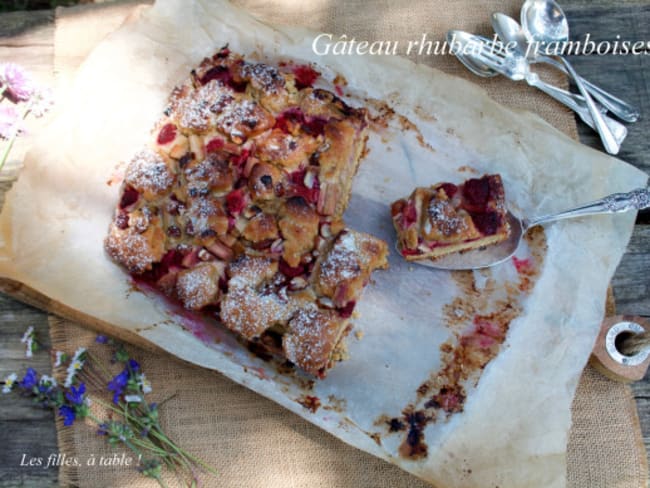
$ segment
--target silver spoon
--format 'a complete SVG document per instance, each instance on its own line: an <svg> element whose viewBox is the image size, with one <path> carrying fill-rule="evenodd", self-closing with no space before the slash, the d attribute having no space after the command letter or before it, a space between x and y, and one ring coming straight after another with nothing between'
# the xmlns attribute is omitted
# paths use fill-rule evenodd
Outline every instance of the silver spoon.
<svg viewBox="0 0 650 488"><path fill-rule="evenodd" d="M543 63L551 65L567 74L567 72L563 65L552 58L539 53L534 44L529 43L525 31L516 20L502 13L494 13L492 16L492 25L499 38L510 47L514 47L516 52L525 57L531 63ZM640 115L637 109L595 85L580 77L583 83L591 95L607 109L622 120L632 123L637 121Z"/></svg>
<svg viewBox="0 0 650 488"><path fill-rule="evenodd" d="M491 42L490 40L484 37L467 33L463 31L455 30L450 30L447 34L447 41L450 46L456 43L460 44L461 49L453 53L462 64L470 71L477 76L489 78L498 76L499 73L485 64L467 55L463 52L468 43L476 40L487 43Z"/></svg>
<svg viewBox="0 0 650 488"><path fill-rule="evenodd" d="M552 0L526 0L522 8L521 16L524 29L529 33L533 40L542 43L561 43L569 41L569 29L566 17L557 3ZM557 56L574 80L580 92L584 97L604 146L607 152L611 154L618 154L620 147L581 80L569 62L563 56Z"/></svg>
<svg viewBox="0 0 650 488"><path fill-rule="evenodd" d="M491 267L506 261L514 255L527 231L536 226L560 220L590 215L618 213L634 210L641 210L650 207L650 188L640 188L627 193L616 193L593 202L561 212L530 219L517 217L508 210L507 217L511 229L509 238L501 243L480 249L446 255L435 259L410 262L436 269L449 270L470 270ZM396 249L400 252L399 244L396 242Z"/></svg>
<svg viewBox="0 0 650 488"><path fill-rule="evenodd" d="M473 34L457 30L451 30L447 35L448 43L455 46L455 54L466 67L476 75L489 77L500 74L516 81L525 80L529 85L539 89L577 113L580 118L590 127L595 128L584 98L580 96L546 83L536 74L530 71L529 63L523 55L494 44L492 40ZM627 135L627 127L615 120L610 118L603 114L603 118L616 138L617 143L621 144Z"/></svg>

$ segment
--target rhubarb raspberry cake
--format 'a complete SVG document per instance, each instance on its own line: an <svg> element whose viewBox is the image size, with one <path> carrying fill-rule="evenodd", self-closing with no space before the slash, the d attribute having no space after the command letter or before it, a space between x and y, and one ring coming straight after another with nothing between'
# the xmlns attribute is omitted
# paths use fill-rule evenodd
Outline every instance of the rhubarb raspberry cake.
<svg viewBox="0 0 650 488"><path fill-rule="evenodd" d="M104 244L109 255L128 270L138 282L146 282L192 311L211 314L239 336L291 361L306 372L322 377L342 352L342 340L350 328L349 319L373 270L386 266L387 245L375 237L345 228L342 216L350 197L352 180L365 148L367 121L366 109L350 107L331 92L312 87L319 74L309 66L285 65L278 67L248 61L225 47L191 72L190 80L174 89L162 118L156 125L150 143L133 157L126 170L120 200Z"/></svg>
<svg viewBox="0 0 650 488"><path fill-rule="evenodd" d="M486 175L480 178L470 179L458 186L451 183L440 183L427 188L422 187L416 188L408 198L395 201L391 207L392 219L398 235L398 245L403 256L410 261L440 257L447 254L475 249L495 244L508 238L510 230L506 215L505 194L500 175Z"/></svg>

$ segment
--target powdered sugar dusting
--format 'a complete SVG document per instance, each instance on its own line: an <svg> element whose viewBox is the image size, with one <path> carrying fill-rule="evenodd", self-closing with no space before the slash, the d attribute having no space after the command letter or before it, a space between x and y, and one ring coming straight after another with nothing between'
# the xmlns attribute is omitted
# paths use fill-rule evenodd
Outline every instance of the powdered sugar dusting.
<svg viewBox="0 0 650 488"><path fill-rule="evenodd" d="M429 221L446 237L462 233L467 230L467 225L464 219L456 213L449 201L433 197L429 202L427 209L427 213L429 217Z"/></svg>
<svg viewBox="0 0 650 488"><path fill-rule="evenodd" d="M334 284L340 281L345 281L353 279L360 275L362 254L359 249L355 233L348 231L338 238L331 250L325 257L322 262L320 268L321 280L330 284Z"/></svg>
<svg viewBox="0 0 650 488"><path fill-rule="evenodd" d="M289 323L290 330L283 339L283 348L288 359L307 371L315 374L327 365L330 355L336 344L336 340L340 326L344 323L331 311L320 311L314 306L298 310Z"/></svg>
<svg viewBox="0 0 650 488"><path fill-rule="evenodd" d="M175 117L183 128L188 129L202 131L208 130L216 125L216 118L233 99L232 92L230 89L221 84L217 80L213 80L196 90L192 91L187 97L179 99L176 105L174 112Z"/></svg>
<svg viewBox="0 0 650 488"><path fill-rule="evenodd" d="M225 132L232 136L239 137L243 135L241 125L250 129L256 127L260 121L259 111L262 109L256 103L250 100L242 100L231 104L224 108L223 112L218 116L217 121L218 126Z"/></svg>
<svg viewBox="0 0 650 488"><path fill-rule="evenodd" d="M180 298L186 307L193 310L197 310L207 305L216 301L219 293L218 281L219 275L218 270L212 263L206 263L180 273L177 280L177 290Z"/></svg>
<svg viewBox="0 0 650 488"><path fill-rule="evenodd" d="M141 192L149 191L156 194L160 194L168 190L174 180L174 176L162 156L149 148L145 148L137 153L131 161L125 173L125 182L137 190Z"/></svg>
<svg viewBox="0 0 650 488"><path fill-rule="evenodd" d="M268 93L274 94L279 92L280 88L284 86L285 80L278 70L271 66L264 64L245 64L242 68L242 74L245 78L249 78L252 84L256 87Z"/></svg>
<svg viewBox="0 0 650 488"><path fill-rule="evenodd" d="M124 264L132 273L141 273L151 268L151 263L159 256L155 256L149 241L144 235L137 232L132 229L121 230L112 223L109 235L107 237L105 243L106 250L112 258Z"/></svg>

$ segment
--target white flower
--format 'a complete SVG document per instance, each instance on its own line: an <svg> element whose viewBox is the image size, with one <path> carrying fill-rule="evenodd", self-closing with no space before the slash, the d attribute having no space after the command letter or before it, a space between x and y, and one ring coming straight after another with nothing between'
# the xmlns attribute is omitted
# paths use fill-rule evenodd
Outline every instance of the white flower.
<svg viewBox="0 0 650 488"><path fill-rule="evenodd" d="M17 374L15 373L10 373L4 380L4 384L2 390L2 394L6 394L10 393L17 379Z"/></svg>
<svg viewBox="0 0 650 488"><path fill-rule="evenodd" d="M141 388L144 394L149 394L152 390L151 383L147 380L145 374L143 373L139 375L138 380L138 384Z"/></svg>
<svg viewBox="0 0 650 488"><path fill-rule="evenodd" d="M68 388L72 385L77 372L81 370L83 366L85 361L85 357L86 349L82 347L77 349L67 369L67 374L66 379L64 383L64 387Z"/></svg>
<svg viewBox="0 0 650 488"><path fill-rule="evenodd" d="M35 334L33 326L29 326L23 335L21 339L22 343L26 344L25 356L30 359L33 355L34 343Z"/></svg>
<svg viewBox="0 0 650 488"><path fill-rule="evenodd" d="M142 398L138 395L125 395L124 398L125 402L130 403L138 403L142 402Z"/></svg>
<svg viewBox="0 0 650 488"><path fill-rule="evenodd" d="M65 354L63 351L56 351L55 356L55 360L54 367L59 367L61 366L63 361L63 356L64 358Z"/></svg>
<svg viewBox="0 0 650 488"><path fill-rule="evenodd" d="M43 374L45 375L42 375L39 381L39 385L46 387L48 390L52 388L56 387L57 383L55 379L53 377Z"/></svg>
<svg viewBox="0 0 650 488"><path fill-rule="evenodd" d="M38 118L42 117L51 108L54 103L52 90L48 88L42 88L34 91L31 101L30 110L33 115Z"/></svg>
<svg viewBox="0 0 650 488"><path fill-rule="evenodd" d="M28 339L33 338L34 331L34 327L30 325L23 335L20 342L25 344L30 340Z"/></svg>

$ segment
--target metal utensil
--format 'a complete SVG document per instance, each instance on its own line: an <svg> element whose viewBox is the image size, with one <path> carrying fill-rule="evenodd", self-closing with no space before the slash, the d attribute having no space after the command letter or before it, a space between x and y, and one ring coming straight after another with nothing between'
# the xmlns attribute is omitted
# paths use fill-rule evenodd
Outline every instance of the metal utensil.
<svg viewBox="0 0 650 488"><path fill-rule="evenodd" d="M551 57L542 54L536 49L534 44L529 43L526 33L516 20L502 13L494 13L492 16L492 25L499 38L505 43L514 48L516 52L526 57L527 60L532 63L542 63L550 65L568 74L563 65ZM607 109L620 119L629 122L637 122L639 115L639 111L627 103L584 79L585 78L579 77L591 95Z"/></svg>
<svg viewBox="0 0 650 488"><path fill-rule="evenodd" d="M447 36L449 44L453 42L458 48L455 53L459 60L471 71L479 76L492 76L496 72L516 81L526 80L528 84L539 89L576 112L587 125L594 128L594 123L584 98L548 84L541 80L538 75L530 71L528 63L524 57L512 51L507 51L504 46L495 43L487 38L462 31L453 30L448 32ZM623 142L628 132L625 126L603 114L604 121L609 127L619 145Z"/></svg>
<svg viewBox="0 0 650 488"><path fill-rule="evenodd" d="M522 23L527 31L535 41L547 43L554 42L560 43L569 41L569 29L566 17L557 3L552 0L526 0L522 9ZM574 80L580 92L584 97L604 146L607 152L611 154L618 154L620 147L584 85L570 63L563 56L557 56Z"/></svg>
<svg viewBox="0 0 650 488"><path fill-rule="evenodd" d="M506 261L514 255L527 231L536 226L560 220L592 215L617 213L644 209L650 207L650 188L640 188L627 193L616 193L587 204L557 213L530 219L516 217L512 212L508 211L507 216L511 231L508 239L498 244L481 249L451 254L432 260L412 261L413 263L437 269L448 270L470 270L491 267ZM398 243L395 248L400 251Z"/></svg>

